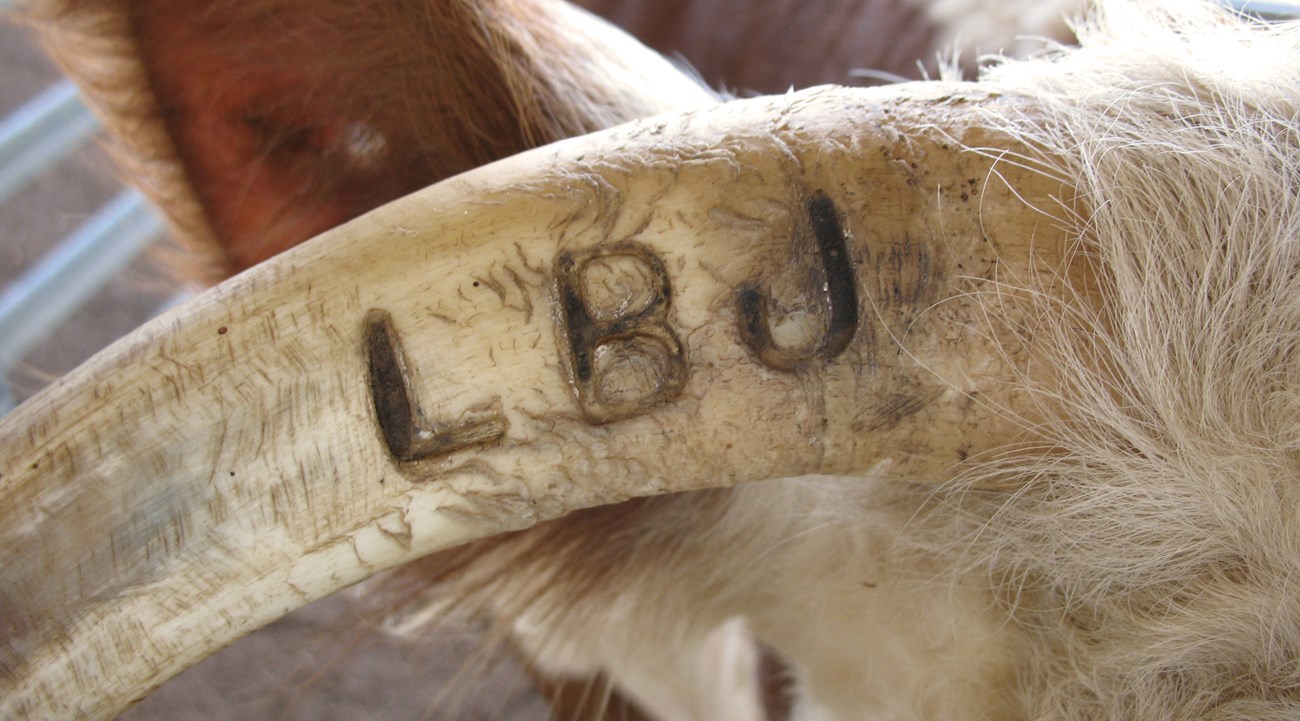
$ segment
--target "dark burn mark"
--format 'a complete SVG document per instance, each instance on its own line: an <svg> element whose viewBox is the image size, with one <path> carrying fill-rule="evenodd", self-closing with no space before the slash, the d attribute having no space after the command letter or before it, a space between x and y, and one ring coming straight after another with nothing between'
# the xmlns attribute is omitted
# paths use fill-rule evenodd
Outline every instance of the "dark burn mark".
<svg viewBox="0 0 1300 721"><path fill-rule="evenodd" d="M936 399L940 392L935 391L925 395L915 394L898 394L886 397L880 405L873 411L871 420L861 429L867 432L875 432L890 429L899 425L903 420L920 412Z"/></svg>
<svg viewBox="0 0 1300 721"><path fill-rule="evenodd" d="M839 223L834 205L830 198L819 193L809 202L810 217L827 277L827 287L830 316L826 337L821 351L825 357L832 358L845 350L854 337L858 323L858 302L854 274L849 258L845 235Z"/></svg>
<svg viewBox="0 0 1300 721"><path fill-rule="evenodd" d="M556 285L561 315L559 330L570 381L585 418L592 423L606 423L638 415L651 406L677 398L686 382L687 370L683 346L667 322L672 290L664 262L648 247L638 243L625 242L582 251L561 253L556 262ZM632 308L620 307L610 317L600 318L591 304L584 277L588 265L597 259L625 258L639 265L641 272L628 279L628 292L642 296Z"/></svg>
<svg viewBox="0 0 1300 721"><path fill-rule="evenodd" d="M406 361L390 316L386 311L375 309L367 314L364 323L364 341L369 361L369 381L377 419L385 441L391 453L398 461L409 462L446 454L469 447L495 442L503 437L507 428L507 420L500 413L485 413L476 418L448 426L430 424L414 401Z"/></svg>
<svg viewBox="0 0 1300 721"><path fill-rule="evenodd" d="M858 301L854 274L847 247L845 234L841 227L834 204L830 197L818 191L808 202L810 228L817 242L818 255L825 275L825 283L820 292L826 311L826 327L820 343L808 352L779 347L772 337L768 315L768 299L753 283L739 290L737 297L741 338L764 364L776 370L791 372L817 355L829 361L845 350L856 334L858 325Z"/></svg>
<svg viewBox="0 0 1300 721"><path fill-rule="evenodd" d="M878 298L887 299L897 308L914 308L919 305L931 285L933 272L932 260L923 243L917 242L912 237L904 237L897 241L889 244L878 251L875 266L878 283Z"/></svg>

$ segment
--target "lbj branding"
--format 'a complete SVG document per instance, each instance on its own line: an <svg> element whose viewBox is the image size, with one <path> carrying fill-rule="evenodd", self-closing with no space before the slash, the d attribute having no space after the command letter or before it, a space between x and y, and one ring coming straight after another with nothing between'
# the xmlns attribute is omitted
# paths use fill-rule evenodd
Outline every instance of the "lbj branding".
<svg viewBox="0 0 1300 721"><path fill-rule="evenodd" d="M580 408L588 423L603 424L633 417L656 405L674 400L688 380L688 361L680 339L669 323L672 289L664 262L650 247L633 241L559 253L554 265L562 359ZM808 203L809 222L824 278L814 303L823 307L826 324L821 338L803 348L783 348L772 339L767 312L768 300L753 281L736 292L739 336L761 363L773 369L791 373L817 358L831 359L846 349L856 334L859 321L857 293L845 239L832 200L819 192ZM508 423L500 412L488 411L450 425L427 421L413 396L409 373L400 343L387 312L373 309L366 316L364 330L372 397L385 442L396 460L406 462L441 456L473 446L493 443L504 437Z"/></svg>
<svg viewBox="0 0 1300 721"><path fill-rule="evenodd" d="M681 342L667 323L671 294L668 276L663 261L646 245L629 242L572 253L562 252L555 263L561 318L561 330L569 375L585 417L593 423L605 423L634 416L653 404L672 400L679 394L686 381L687 365ZM616 275L623 293L602 297L599 274Z"/></svg>

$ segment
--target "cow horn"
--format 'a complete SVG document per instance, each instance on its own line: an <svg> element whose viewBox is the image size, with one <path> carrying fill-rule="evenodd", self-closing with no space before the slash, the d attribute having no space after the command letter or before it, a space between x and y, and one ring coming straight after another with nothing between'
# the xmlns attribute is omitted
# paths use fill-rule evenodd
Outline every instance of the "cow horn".
<svg viewBox="0 0 1300 721"><path fill-rule="evenodd" d="M394 565L483 536L523 528L577 509L642 496L805 474L868 474L935 481L950 478L966 456L1002 447L1018 438L1017 399L1006 390L1016 352L981 323L977 293L993 276L1065 268L1063 231L1040 210L1070 194L1060 183L968 148L1011 148L1011 141L981 129L980 113L1007 101L967 86L939 84L868 90L820 89L643 121L525 153L437 184L346 224L217 287L115 344L2 421L0 451L0 717L106 719L199 658L293 609Z"/></svg>

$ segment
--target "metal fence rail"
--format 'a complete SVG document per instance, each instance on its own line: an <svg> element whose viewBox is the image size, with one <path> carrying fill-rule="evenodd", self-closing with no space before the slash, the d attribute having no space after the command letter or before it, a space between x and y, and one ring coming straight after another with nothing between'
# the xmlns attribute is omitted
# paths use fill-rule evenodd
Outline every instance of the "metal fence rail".
<svg viewBox="0 0 1300 721"><path fill-rule="evenodd" d="M70 81L62 81L42 92L0 122L0 203L4 202L14 193L47 169L69 155L90 137L99 127L97 120L80 100L76 87Z"/></svg>
<svg viewBox="0 0 1300 721"><path fill-rule="evenodd" d="M1254 16L1265 20L1274 21L1288 20L1300 17L1300 3L1292 2L1285 0L1223 0L1223 4L1241 13Z"/></svg>
<svg viewBox="0 0 1300 721"><path fill-rule="evenodd" d="M162 232L163 225L143 197L132 191L125 191L102 207L0 293L0 415L13 408L13 396L7 378L17 363L141 253L148 244ZM0 204L85 143L98 130L99 123L81 101L74 85L63 80L37 95L0 122ZM0 12L7 5L0 0Z"/></svg>
<svg viewBox="0 0 1300 721"><path fill-rule="evenodd" d="M0 368L9 369L137 256L162 229L161 222L140 196L133 191L124 191L94 214L10 285L0 297Z"/></svg>

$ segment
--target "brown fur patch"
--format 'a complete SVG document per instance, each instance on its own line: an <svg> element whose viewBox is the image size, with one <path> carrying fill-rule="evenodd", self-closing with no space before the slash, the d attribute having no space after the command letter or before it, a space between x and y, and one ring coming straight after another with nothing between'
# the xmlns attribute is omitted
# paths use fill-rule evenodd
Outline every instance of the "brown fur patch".
<svg viewBox="0 0 1300 721"><path fill-rule="evenodd" d="M917 4L902 0L801 0L751 1L703 0L682 3L657 0L581 0L577 3L614 21L658 51L685 58L707 83L744 93L776 93L828 83L849 85L878 84L880 75L859 75L854 71L865 70L912 79L920 76L919 62L932 66L935 60L934 29Z"/></svg>
<svg viewBox="0 0 1300 721"><path fill-rule="evenodd" d="M536 146L658 112L708 103L709 95L628 38L565 5L544 0L410 0L351 2L340 0L34 0L27 14L126 147L121 155L131 177L172 214L177 229L205 262L198 275L206 280L234 273L397 197L454 174Z"/></svg>

